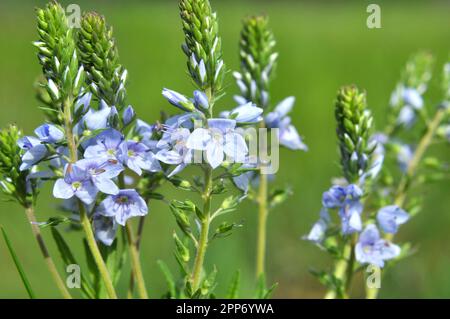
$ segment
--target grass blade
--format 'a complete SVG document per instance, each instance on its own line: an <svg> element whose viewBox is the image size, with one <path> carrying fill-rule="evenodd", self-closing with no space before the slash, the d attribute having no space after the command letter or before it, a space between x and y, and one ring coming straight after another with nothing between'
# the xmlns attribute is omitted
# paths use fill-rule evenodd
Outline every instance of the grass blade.
<svg viewBox="0 0 450 319"><path fill-rule="evenodd" d="M26 289L30 299L35 299L35 295L32 289L29 281L19 260L5 231L3 227L0 227L2 232L2 234L8 249L18 271L22 281Z"/></svg>

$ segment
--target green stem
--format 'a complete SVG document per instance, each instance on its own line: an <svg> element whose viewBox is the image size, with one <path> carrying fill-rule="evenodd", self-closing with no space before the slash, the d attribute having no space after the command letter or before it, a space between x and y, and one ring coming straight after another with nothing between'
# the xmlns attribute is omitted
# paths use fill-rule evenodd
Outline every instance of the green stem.
<svg viewBox="0 0 450 319"><path fill-rule="evenodd" d="M52 258L50 255L41 233L39 227L36 223L36 218L34 213L34 209L31 205L25 208L26 215L31 226L33 234L38 244L47 266L58 288L65 299L72 299L72 298L63 280L59 274Z"/></svg>
<svg viewBox="0 0 450 319"><path fill-rule="evenodd" d="M117 296L107 268L96 242L90 221L86 213L85 208L82 202L78 200L81 224L85 233L88 246L98 267L106 288L109 297L113 299L117 299ZM71 163L75 163L78 158L76 142L74 136L73 137L72 116L71 110L73 103L73 98L68 97L64 101L63 108L65 125L65 131L67 139L71 162ZM68 169L71 169L70 163Z"/></svg>
<svg viewBox="0 0 450 319"><path fill-rule="evenodd" d="M267 207L267 192L268 184L267 175L263 174L260 174L259 184L258 205L258 218L257 241L256 269L256 275L257 279L265 273L265 264L266 242L266 233L268 212Z"/></svg>
<svg viewBox="0 0 450 319"><path fill-rule="evenodd" d="M348 287L352 276L353 275L349 273L349 269L353 269L354 250L352 241L347 240L344 246L342 257L341 259L337 261L333 273L334 277L340 281L344 290L341 292L335 290L337 289L329 289L324 298L327 299L343 298L347 298L347 285Z"/></svg>
<svg viewBox="0 0 450 319"><path fill-rule="evenodd" d="M191 279L194 293L199 287L203 265L205 255L208 243L209 229L210 224L211 220L210 216L211 212L211 201L212 179L212 168L208 165L205 169L205 178L204 189L202 197L204 202L203 213L203 217L201 223L200 237L198 242L197 251L194 263Z"/></svg>
<svg viewBox="0 0 450 319"><path fill-rule="evenodd" d="M108 295L111 299L117 299L117 297L114 286L112 282L107 268L97 244L94 235L92 228L91 223L87 215L83 203L79 202L80 220L81 224L86 236L87 243L96 264L99 269L100 274L105 284Z"/></svg>
<svg viewBox="0 0 450 319"><path fill-rule="evenodd" d="M136 280L138 293L141 299L148 299L148 296L142 271L142 269L139 257L139 253L136 245L136 241L134 237L134 232L131 224L128 221L126 225L126 230L128 241L129 246L133 272L133 276Z"/></svg>
<svg viewBox="0 0 450 319"><path fill-rule="evenodd" d="M440 108L436 113L433 119L429 123L427 131L423 137L421 138L412 158L408 165L406 173L403 175L396 192L396 196L394 200L394 204L400 207L404 205L406 198L407 192L416 173L418 167L425 153L430 145L435 134L440 124L444 118L448 110L444 108ZM378 295L379 289L375 288L368 288L366 291L366 299L376 299ZM385 239L389 241L393 241L394 235L392 234L386 234Z"/></svg>
<svg viewBox="0 0 450 319"><path fill-rule="evenodd" d="M139 223L137 232L137 236L135 240L135 244L137 251L138 255L140 252L140 245L143 231L145 223L145 216L141 216L139 219ZM130 275L129 287L128 289L127 296L128 300L133 298L134 287L135 283L134 274L133 271Z"/></svg>

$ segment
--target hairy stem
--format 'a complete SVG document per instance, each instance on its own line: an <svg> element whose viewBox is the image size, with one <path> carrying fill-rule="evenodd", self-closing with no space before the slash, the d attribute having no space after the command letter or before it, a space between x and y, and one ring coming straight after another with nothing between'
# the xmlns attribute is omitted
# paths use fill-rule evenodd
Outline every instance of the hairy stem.
<svg viewBox="0 0 450 319"><path fill-rule="evenodd" d="M402 207L405 203L407 192L411 183L411 182L414 177L420 162L431 143L434 136L440 124L448 111L447 109L441 108L436 113L433 119L429 122L427 130L425 134L421 139L417 147L411 160L408 165L406 172L403 176L399 183L394 201L395 205ZM366 299L376 299L378 295L379 289L375 288L368 288L366 291ZM387 240L392 241L394 236L393 234L386 234L385 237Z"/></svg>
<svg viewBox="0 0 450 319"><path fill-rule="evenodd" d="M202 197L204 202L203 211L203 218L201 222L201 228L194 265L192 274L191 279L194 292L199 288L199 284L201 279L201 271L202 273L204 259L208 243L209 229L210 224L211 220L210 216L211 212L211 201L212 179L212 168L209 166L205 168L205 178L204 189Z"/></svg>
<svg viewBox="0 0 450 319"><path fill-rule="evenodd" d="M59 274L52 258L50 255L41 233L39 227L36 223L36 218L34 213L34 209L31 205L25 208L26 215L30 223L32 230L33 234L35 237L38 244L47 266L58 288L65 299L72 299L72 298L63 280Z"/></svg>
<svg viewBox="0 0 450 319"><path fill-rule="evenodd" d="M106 288L109 297L113 299L118 299L111 279L108 270L97 245L89 218L86 213L85 208L82 202L78 200L79 205L80 221L84 230L89 248L98 267ZM76 142L73 133L71 108L73 104L73 98L69 98L64 99L63 110L64 114L65 130L70 156L71 163L76 163L78 156ZM70 164L68 169L71 169Z"/></svg>
<svg viewBox="0 0 450 319"><path fill-rule="evenodd" d="M265 273L265 265L266 243L266 233L268 212L267 205L267 194L268 182L266 174L260 174L259 184L258 205L258 218L257 241L256 269L256 275L257 279Z"/></svg>

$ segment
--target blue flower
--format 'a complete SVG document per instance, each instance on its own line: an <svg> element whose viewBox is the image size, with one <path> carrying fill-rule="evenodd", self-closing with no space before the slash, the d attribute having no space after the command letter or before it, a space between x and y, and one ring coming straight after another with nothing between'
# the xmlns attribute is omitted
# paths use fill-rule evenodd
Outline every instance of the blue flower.
<svg viewBox="0 0 450 319"><path fill-rule="evenodd" d="M398 230L399 226L405 223L409 220L409 214L396 205L390 205L382 208L378 211L377 216L377 221L381 228L384 232L389 233L395 234Z"/></svg>
<svg viewBox="0 0 450 319"><path fill-rule="evenodd" d="M84 153L84 158L93 158L112 159L117 161L121 161L123 157L125 148L121 145L124 140L124 136L118 131L114 129L109 129L102 132L97 136L95 140L97 144L87 147Z"/></svg>
<svg viewBox="0 0 450 319"><path fill-rule="evenodd" d="M122 143L122 147L123 161L125 165L136 173L136 174L141 175L143 170L154 172L161 170L159 163L153 158L153 153L151 153L149 148L144 144L139 142L131 141L127 141L126 143Z"/></svg>
<svg viewBox="0 0 450 319"><path fill-rule="evenodd" d="M263 119L261 115L263 113L263 109L250 102L239 106L235 108L231 111L226 111L221 113L221 117L229 118L230 119L234 119L238 123L256 123L262 121Z"/></svg>
<svg viewBox="0 0 450 319"><path fill-rule="evenodd" d="M34 165L46 157L48 152L46 146L42 144L38 138L30 136L26 136L21 138L17 142L18 146L26 152L22 156L22 162L20 166L20 170L23 171L29 169Z"/></svg>
<svg viewBox="0 0 450 319"><path fill-rule="evenodd" d="M74 107L75 111L78 112L79 108L82 107L81 113L84 114L88 109L89 108L92 97L92 93L90 92L86 92L78 97Z"/></svg>
<svg viewBox="0 0 450 319"><path fill-rule="evenodd" d="M35 129L35 133L42 142L52 144L59 142L64 138L64 132L60 129L54 125L50 124L44 124Z"/></svg>
<svg viewBox="0 0 450 319"><path fill-rule="evenodd" d="M379 267L383 267L386 260L389 260L395 258L399 255L401 251L400 247L387 241L380 238L380 234L377 228L374 224L369 224L359 236L359 240L355 247L355 254L356 260L362 264L371 264L375 265Z"/></svg>
<svg viewBox="0 0 450 319"><path fill-rule="evenodd" d="M189 137L186 144L189 149L205 151L207 160L212 168L216 168L222 164L226 155L235 162L244 162L248 151L244 138L239 134L234 131L236 125L236 121L227 119L208 119L208 129L198 128L193 131Z"/></svg>
<svg viewBox="0 0 450 319"><path fill-rule="evenodd" d="M338 208L342 206L347 194L345 188L341 186L335 185L334 185L327 191L323 193L322 198L322 205L326 208Z"/></svg>
<svg viewBox="0 0 450 319"><path fill-rule="evenodd" d="M416 89L412 88L401 88L397 94L401 96L401 101L403 105L399 113L397 121L398 124L401 124L408 128L414 124L416 117L416 111L417 111L423 108L424 102L422 97L420 93Z"/></svg>
<svg viewBox="0 0 450 319"><path fill-rule="evenodd" d="M134 110L132 106L130 105L124 110L123 115L123 122L124 126L126 126L132 122L136 115Z"/></svg>
<svg viewBox="0 0 450 319"><path fill-rule="evenodd" d="M232 178L234 185L245 193L247 193L248 192L250 183L255 180L257 176L255 172L256 171L248 171ZM254 160L250 160L251 157L247 157L244 164L240 167L243 169L249 169L256 168L258 163Z"/></svg>
<svg viewBox="0 0 450 319"><path fill-rule="evenodd" d="M268 128L279 128L279 136L280 144L290 149L295 150L302 150L306 151L308 148L303 142L296 129L291 123L291 118L287 115L292 109L295 102L295 97L288 97L282 101L275 107L274 111L266 115L265 121Z"/></svg>
<svg viewBox="0 0 450 319"><path fill-rule="evenodd" d="M115 218L107 217L96 213L93 217L93 223L94 231L96 239L102 243L107 246L111 246L115 239L117 231L118 225Z"/></svg>
<svg viewBox="0 0 450 319"><path fill-rule="evenodd" d="M416 89L412 88L405 88L403 91L403 100L405 104L410 106L415 109L420 109L422 108L424 103L421 95Z"/></svg>
<svg viewBox="0 0 450 319"><path fill-rule="evenodd" d="M207 95L204 92L197 90L195 91L194 92L194 103L196 108L202 110L202 109L207 110L209 107L209 103Z"/></svg>
<svg viewBox="0 0 450 319"><path fill-rule="evenodd" d="M195 108L194 104L188 98L181 94L175 91L164 88L162 92L163 96L173 105L179 108L184 111L189 112L194 110Z"/></svg>
<svg viewBox="0 0 450 319"><path fill-rule="evenodd" d="M92 182L102 193L114 195L120 191L119 190L115 183L111 179L116 177L124 170L123 166L110 160L106 160L99 158L94 158L90 159L84 159L77 161L75 165L80 168L86 171Z"/></svg>
<svg viewBox="0 0 450 319"><path fill-rule="evenodd" d="M96 212L101 215L108 217L114 217L116 222L120 225L125 226L127 220L132 217L139 216L145 216L148 212L148 208L146 203L139 195L134 189L125 189L120 191L117 195L111 195L101 202Z"/></svg>
<svg viewBox="0 0 450 319"><path fill-rule="evenodd" d="M401 171L406 172L408 168L409 164L412 159L414 155L414 153L413 149L410 145L404 144L397 144L397 161Z"/></svg>
<svg viewBox="0 0 450 319"><path fill-rule="evenodd" d="M88 205L92 204L95 201L98 191L97 187L93 183L89 174L82 168L72 164L67 164L65 170L65 174L64 178L58 179L54 185L53 191L53 195L55 198L68 199L74 196L78 197L81 201Z"/></svg>
<svg viewBox="0 0 450 319"><path fill-rule="evenodd" d="M178 128L176 129L172 129L166 132L156 146L160 149L155 155L155 159L167 164L172 165L177 165L175 169L167 176L170 177L177 174L183 170L188 164L192 162L193 151L186 146L187 141L190 135L190 131L185 128Z"/></svg>
<svg viewBox="0 0 450 319"><path fill-rule="evenodd" d="M345 187L336 185L331 187L328 191L323 194L322 199L322 205L326 208L332 209L339 208L339 215L341 219L342 229L343 234L349 234L361 231L362 229L362 224L361 215L363 208L360 199L363 194L362 190L357 185L351 184Z"/></svg>
<svg viewBox="0 0 450 319"><path fill-rule="evenodd" d="M113 108L109 107L103 100L100 103L99 110L95 110L90 108L80 121L80 122L75 125L74 130L77 134L82 134L83 130L88 130L93 131L108 128L109 124L108 123Z"/></svg>
<svg viewBox="0 0 450 319"><path fill-rule="evenodd" d="M327 209L326 208L322 208L320 214L320 218L313 226L311 230L308 235L304 236L303 239L319 244L324 240L326 233L326 231L330 222L330 217Z"/></svg>

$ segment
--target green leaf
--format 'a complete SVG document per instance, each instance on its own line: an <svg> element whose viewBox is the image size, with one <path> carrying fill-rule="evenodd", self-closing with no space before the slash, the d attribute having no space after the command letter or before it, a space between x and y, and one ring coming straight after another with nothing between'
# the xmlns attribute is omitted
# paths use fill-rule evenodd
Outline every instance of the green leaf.
<svg viewBox="0 0 450 319"><path fill-rule="evenodd" d="M158 260L157 263L163 274L169 289L169 298L176 298L177 296L176 291L176 287L174 278L169 268L162 260Z"/></svg>
<svg viewBox="0 0 450 319"><path fill-rule="evenodd" d="M270 195L268 199L269 207L272 208L281 204L290 196L292 195L292 190L289 188L285 189L280 189L273 191Z"/></svg>
<svg viewBox="0 0 450 319"><path fill-rule="evenodd" d="M30 299L35 299L35 295L32 289L29 281L19 260L6 233L3 227L0 227L2 232L2 234L10 254L13 260L17 270L26 289Z"/></svg>
<svg viewBox="0 0 450 319"><path fill-rule="evenodd" d="M238 271L236 271L232 279L230 286L229 286L226 298L229 299L236 299L238 298L240 283L240 276L241 274L239 269Z"/></svg>
<svg viewBox="0 0 450 319"><path fill-rule="evenodd" d="M62 258L65 265L75 264L80 265L76 260L69 247L64 239L60 233L55 227L51 227L51 232L54 239L57 245L58 250ZM81 289L85 296L91 299L95 299L95 294L93 289L81 271Z"/></svg>
<svg viewBox="0 0 450 319"><path fill-rule="evenodd" d="M46 222L40 223L39 222L39 227L41 228L45 228L50 226L53 227L54 227L60 224L66 224L71 222L70 218L59 216L56 217L50 217Z"/></svg>
<svg viewBox="0 0 450 319"><path fill-rule="evenodd" d="M227 237L231 235L233 230L237 228L239 228L243 226L242 224L233 223L223 222L223 223L219 225L212 237L212 239L219 238Z"/></svg>

